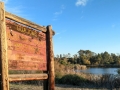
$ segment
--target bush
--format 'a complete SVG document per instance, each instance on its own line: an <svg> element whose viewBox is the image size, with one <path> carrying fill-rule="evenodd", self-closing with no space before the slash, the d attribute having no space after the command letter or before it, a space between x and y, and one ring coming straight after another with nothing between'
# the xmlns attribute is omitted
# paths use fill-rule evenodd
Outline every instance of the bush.
<svg viewBox="0 0 120 90"><path fill-rule="evenodd" d="M87 80L75 74L71 75L73 74L69 74L64 76L60 79L60 83L62 84L75 85L81 85L85 84L86 81Z"/></svg>
<svg viewBox="0 0 120 90"><path fill-rule="evenodd" d="M61 80L62 76L61 72L56 72L55 75L55 80L56 84L59 84L60 82L60 78Z"/></svg>
<svg viewBox="0 0 120 90"><path fill-rule="evenodd" d="M117 73L120 74L120 69L119 70L118 68Z"/></svg>

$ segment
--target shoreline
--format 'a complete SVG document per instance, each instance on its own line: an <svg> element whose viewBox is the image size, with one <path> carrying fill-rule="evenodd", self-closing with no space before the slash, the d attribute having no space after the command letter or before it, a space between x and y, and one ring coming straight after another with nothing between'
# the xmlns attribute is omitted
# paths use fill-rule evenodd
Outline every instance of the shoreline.
<svg viewBox="0 0 120 90"><path fill-rule="evenodd" d="M85 66L89 68L90 67L97 67L100 68L98 67L102 68L100 67L107 68L120 68L120 65L87 65Z"/></svg>

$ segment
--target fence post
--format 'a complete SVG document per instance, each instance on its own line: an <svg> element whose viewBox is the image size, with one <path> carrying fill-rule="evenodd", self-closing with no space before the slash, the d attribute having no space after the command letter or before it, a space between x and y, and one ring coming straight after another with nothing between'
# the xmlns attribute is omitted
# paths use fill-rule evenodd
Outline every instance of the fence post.
<svg viewBox="0 0 120 90"><path fill-rule="evenodd" d="M48 86L49 84L48 89L51 90L55 90L55 81L54 68L54 59L53 46L52 36L53 36L52 26L48 25L50 26L47 26L47 55L48 69Z"/></svg>
<svg viewBox="0 0 120 90"><path fill-rule="evenodd" d="M1 73L0 78L0 90L9 90L9 84L8 71L8 67L7 52L7 42L6 31L6 27L5 20L6 22L5 18L5 14L4 3L2 2L0 2L0 75Z"/></svg>

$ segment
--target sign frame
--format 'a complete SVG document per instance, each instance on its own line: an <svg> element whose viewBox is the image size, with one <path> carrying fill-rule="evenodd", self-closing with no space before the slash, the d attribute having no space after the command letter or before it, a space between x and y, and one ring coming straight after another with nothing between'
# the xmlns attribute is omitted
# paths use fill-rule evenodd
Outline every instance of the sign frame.
<svg viewBox="0 0 120 90"><path fill-rule="evenodd" d="M54 77L55 79L54 68L54 60L53 45L52 36L56 33L52 30L52 26L50 25L49 25L46 27L38 25L32 22L17 16L5 11L4 7L4 3L2 2L0 2L0 89L3 90L9 90L9 82L15 81L19 81L34 80L44 80L44 90L55 90L55 82ZM6 18L9 19L13 20L22 24L30 27L41 31L45 33L46 33L46 46L47 50L46 48L47 56L46 54L47 62L47 71L43 71L45 72L41 74L29 74L19 75L21 74L15 75L16 74L12 75L9 75L8 72L8 62L7 47L8 45L7 44L6 27Z"/></svg>

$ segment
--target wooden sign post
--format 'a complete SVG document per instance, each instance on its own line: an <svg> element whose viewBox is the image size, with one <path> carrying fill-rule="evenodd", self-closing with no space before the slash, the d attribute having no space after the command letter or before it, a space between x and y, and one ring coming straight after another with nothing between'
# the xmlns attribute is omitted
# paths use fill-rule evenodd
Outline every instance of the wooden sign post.
<svg viewBox="0 0 120 90"><path fill-rule="evenodd" d="M4 3L0 2L0 69L1 75L0 79L1 83L1 90L9 90L9 85L8 70L8 66L7 51L7 41L6 37L7 39L6 35L6 31L5 16Z"/></svg>
<svg viewBox="0 0 120 90"><path fill-rule="evenodd" d="M51 26L47 26L47 27L40 26L34 23L22 18L7 12L5 12L4 7L4 3L0 2L0 85L1 83L0 88L2 90L9 90L9 82L18 81L37 80L45 80L47 81L44 86L44 90L54 90L55 88L55 82L54 77L55 79L54 72L54 59L53 48L52 37L54 33ZM33 74L11 74L13 75L9 74L8 73L9 70L33 70L40 70L44 72L45 73Z"/></svg>
<svg viewBox="0 0 120 90"><path fill-rule="evenodd" d="M48 50L47 56L48 54L48 64L49 62L48 66L49 76L49 82L48 80L49 84L49 88L50 90L54 90L55 83L54 78L55 78L54 73L54 60L53 47L52 38L53 34L52 30L52 26L48 26L47 29L47 45L49 45L48 49L47 52Z"/></svg>

